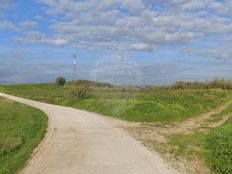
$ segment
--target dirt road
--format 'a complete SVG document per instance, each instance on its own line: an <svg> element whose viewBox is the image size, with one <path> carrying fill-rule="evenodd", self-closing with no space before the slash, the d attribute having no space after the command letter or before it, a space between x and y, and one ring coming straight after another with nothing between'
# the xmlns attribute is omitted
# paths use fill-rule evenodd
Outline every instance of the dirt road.
<svg viewBox="0 0 232 174"><path fill-rule="evenodd" d="M158 154L154 154L124 131L117 126L117 122L97 114L87 112L67 107L58 106L15 97L0 93L0 96L38 108L44 111L49 116L49 125L48 132L46 137L29 162L21 174L173 174L178 172L170 167Z"/></svg>

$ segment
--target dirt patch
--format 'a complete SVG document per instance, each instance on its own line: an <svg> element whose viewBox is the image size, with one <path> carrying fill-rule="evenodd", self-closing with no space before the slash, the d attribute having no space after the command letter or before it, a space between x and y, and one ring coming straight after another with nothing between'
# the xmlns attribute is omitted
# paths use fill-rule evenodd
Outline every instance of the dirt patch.
<svg viewBox="0 0 232 174"><path fill-rule="evenodd" d="M232 100L224 105L220 107L219 107L212 111L201 115L200 116L196 116L192 118L182 122L177 122L172 124L166 125L151 123L146 123L148 124L142 123L123 124L122 128L129 130L129 132L134 132L142 136L151 137L155 137L156 141L162 143L166 142L168 137L174 134L187 134L200 129L202 130L205 129L214 128L219 126L225 123L230 117L230 115L226 116L221 120L215 123L212 123L208 122L206 126L204 123L214 115L220 113L232 104Z"/></svg>

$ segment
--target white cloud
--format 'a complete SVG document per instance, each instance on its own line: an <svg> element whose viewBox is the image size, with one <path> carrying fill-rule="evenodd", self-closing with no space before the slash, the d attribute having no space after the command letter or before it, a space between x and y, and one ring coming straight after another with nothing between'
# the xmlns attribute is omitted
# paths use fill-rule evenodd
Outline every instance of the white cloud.
<svg viewBox="0 0 232 174"><path fill-rule="evenodd" d="M65 39L59 38L52 38L52 39L47 37L46 35L40 32L36 31L31 31L27 33L26 37L20 38L16 38L16 41L19 43L28 44L32 43L39 44L48 44L58 46L63 46L68 44L68 43Z"/></svg>
<svg viewBox="0 0 232 174"><path fill-rule="evenodd" d="M8 8L9 8L13 6L14 4L12 0L1 0L0 4L1 2L0 9L3 8L1 9Z"/></svg>
<svg viewBox="0 0 232 174"><path fill-rule="evenodd" d="M203 0L205 1L199 0L192 0L190 1L189 1L185 3L184 2L183 9L186 10L197 10L204 9L210 1L211 0Z"/></svg>
<svg viewBox="0 0 232 174"><path fill-rule="evenodd" d="M223 48L212 48L202 49L198 49L186 48L181 50L182 53L185 53L195 55L206 57L218 59L232 59L232 51L231 49L226 47L221 47Z"/></svg>
<svg viewBox="0 0 232 174"><path fill-rule="evenodd" d="M35 14L35 19L39 21L43 19L43 17L42 16L37 14L36 16Z"/></svg>
<svg viewBox="0 0 232 174"><path fill-rule="evenodd" d="M185 44L200 39L217 36L222 36L232 32L232 22L229 9L232 5L232 1L219 2L215 0L204 0L206 1L196 0L191 1L185 0L99 0L78 1L68 0L40 0L41 3L46 5L46 13L51 16L55 21L48 27L54 31L53 36L47 36L38 42L50 44L76 46L98 49L121 49L150 51L155 49L158 45ZM30 43L38 43L37 40L23 38L24 42L28 41ZM31 37L30 34L25 37Z"/></svg>
<svg viewBox="0 0 232 174"><path fill-rule="evenodd" d="M1 30L6 30L19 31L19 30L15 25L15 24L6 18L7 15L5 10L6 10L15 6L15 5L12 0L0 0L0 30L3 29Z"/></svg>
<svg viewBox="0 0 232 174"><path fill-rule="evenodd" d="M30 30L36 27L37 26L37 22L33 21L23 21L21 24L21 26L23 29Z"/></svg>
<svg viewBox="0 0 232 174"><path fill-rule="evenodd" d="M124 0L122 3L122 7L126 9L130 12L135 15L137 15L141 14L141 13L144 9L144 3L143 5L142 1L138 0Z"/></svg>
<svg viewBox="0 0 232 174"><path fill-rule="evenodd" d="M221 15L232 15L232 10L231 12L232 6L232 1L230 0L224 0L224 2L214 1L213 1L208 5L209 7L210 8L216 12Z"/></svg>
<svg viewBox="0 0 232 174"><path fill-rule="evenodd" d="M10 21L8 20L2 20L4 21L0 21L0 31L1 29L6 30L15 30L15 31L19 29Z"/></svg>

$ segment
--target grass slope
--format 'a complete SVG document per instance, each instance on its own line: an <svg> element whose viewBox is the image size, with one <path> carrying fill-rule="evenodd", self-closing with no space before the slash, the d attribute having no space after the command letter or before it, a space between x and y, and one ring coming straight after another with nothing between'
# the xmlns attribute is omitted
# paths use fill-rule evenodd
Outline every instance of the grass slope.
<svg viewBox="0 0 232 174"><path fill-rule="evenodd" d="M52 84L35 84L33 85L15 85L1 86L0 91L19 96L40 101L57 104L76 107L77 108L95 112L105 115L111 116L130 121L141 122L167 122L180 121L211 110L217 106L223 104L231 98L232 94L232 90L212 89L182 89L180 90L168 88L142 89L130 88L95 86L89 90L89 97L73 104L69 103L69 99L64 96L64 88L59 88Z"/></svg>
<svg viewBox="0 0 232 174"><path fill-rule="evenodd" d="M114 97L109 96L105 97L91 98L83 100L75 104L74 106L82 109L100 113L106 115L113 116L122 119L130 121L143 122L167 122L180 121L199 114L209 111L228 100L229 96L231 96L231 92L218 89L205 90L191 89L178 90L170 89L155 89L151 90L142 90L138 92L136 96L130 98L122 97L118 95Z"/></svg>
<svg viewBox="0 0 232 174"><path fill-rule="evenodd" d="M44 136L46 131L47 125L47 118L45 114L39 110L8 100L0 98L0 174L11 174L15 173L21 169L25 164L25 163L30 156L34 148L37 146Z"/></svg>
<svg viewBox="0 0 232 174"><path fill-rule="evenodd" d="M206 165L208 165L212 172L218 174L227 174L232 173L232 104L222 112L213 116L208 122L215 122L220 121L224 117L231 114L231 118L224 124L214 129L206 131L196 131L189 134L178 134L171 137L169 141L169 153L173 154L177 157L180 156L184 156L185 158L202 160Z"/></svg>

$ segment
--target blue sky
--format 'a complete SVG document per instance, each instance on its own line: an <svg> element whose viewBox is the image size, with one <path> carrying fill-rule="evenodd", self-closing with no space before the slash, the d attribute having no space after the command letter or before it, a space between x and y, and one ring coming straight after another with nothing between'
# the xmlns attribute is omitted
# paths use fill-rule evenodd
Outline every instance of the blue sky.
<svg viewBox="0 0 232 174"><path fill-rule="evenodd" d="M109 56L112 60L117 55L124 55L131 58L131 61L136 62L138 70L141 74L141 84L166 84L181 80L189 81L196 80L208 80L217 77L222 78L231 79L232 69L232 1L228 0L139 0L39 0L32 1L28 0L21 1L12 0L0 0L0 84L21 83L52 82L58 76L62 75L68 79L72 79L72 55L76 52L78 59L78 70L77 74L79 79L91 79L91 73L99 60Z"/></svg>

